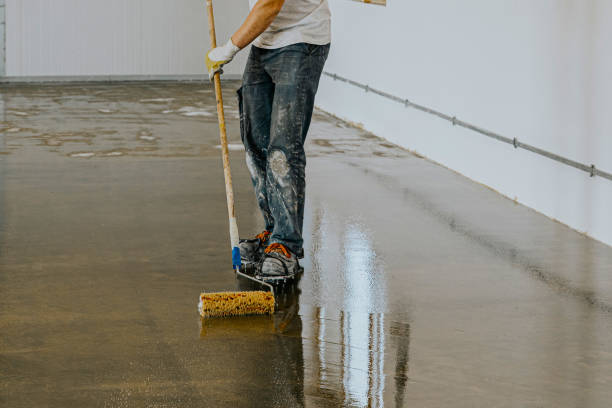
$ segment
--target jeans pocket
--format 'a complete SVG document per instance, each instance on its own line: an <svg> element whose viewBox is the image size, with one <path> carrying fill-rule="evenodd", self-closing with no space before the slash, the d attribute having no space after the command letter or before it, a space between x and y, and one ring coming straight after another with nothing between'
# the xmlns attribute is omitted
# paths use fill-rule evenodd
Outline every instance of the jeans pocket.
<svg viewBox="0 0 612 408"><path fill-rule="evenodd" d="M323 45L307 44L308 48L308 51L309 55L314 56L318 56L327 57L330 48L330 44Z"/></svg>

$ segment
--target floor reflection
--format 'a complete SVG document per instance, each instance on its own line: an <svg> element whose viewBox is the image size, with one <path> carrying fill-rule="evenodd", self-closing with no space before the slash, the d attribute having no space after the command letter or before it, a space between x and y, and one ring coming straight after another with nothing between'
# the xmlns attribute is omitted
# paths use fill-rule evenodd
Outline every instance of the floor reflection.
<svg viewBox="0 0 612 408"><path fill-rule="evenodd" d="M305 322L303 331L306 368L307 398L312 397L315 405L322 403L313 396L334 401L335 406L380 407L393 401L402 406L407 382L410 329L408 324L387 320L385 309L387 286L384 271L384 263L379 258L374 243L374 236L366 222L351 208L332 207L329 202L321 202L315 198L308 203L311 209L307 222L310 237L306 269L310 275L303 288L308 293L308 297L319 301L315 308L303 303L300 311Z"/></svg>
<svg viewBox="0 0 612 408"><path fill-rule="evenodd" d="M342 381L347 394L345 403L352 405L377 407L382 404L382 391L384 387L384 336L382 330L384 322L383 316L379 314L357 314L343 313L341 317L342 321L343 355L345 359L341 365L352 368L345 371ZM364 304L371 305L374 294L371 290L374 277L372 276L375 254L366 234L361 230L357 224L349 224L345 230L344 247L345 270L347 277L346 295L344 296L347 310L358 310L359 306Z"/></svg>
<svg viewBox="0 0 612 408"><path fill-rule="evenodd" d="M384 314L370 313L352 313L341 311L331 312L318 307L303 312L303 321L311 323L304 325L303 331L304 343L304 359L306 366L306 383L312 385L309 389L315 396L333 400L337 406L380 407L394 399L397 406L402 406L408 378L408 370L410 339L410 325L397 322L387 322Z"/></svg>
<svg viewBox="0 0 612 408"><path fill-rule="evenodd" d="M307 256L304 260L304 266L308 277L301 286L310 302L339 310L354 311L362 311L367 313L382 312L386 310L387 286L384 264L374 245L374 236L369 224L362 220L360 214L348 208L331 207L330 203L313 199L306 204L311 209L306 216L305 235L312 237L306 243ZM369 323L363 323L365 328Z"/></svg>

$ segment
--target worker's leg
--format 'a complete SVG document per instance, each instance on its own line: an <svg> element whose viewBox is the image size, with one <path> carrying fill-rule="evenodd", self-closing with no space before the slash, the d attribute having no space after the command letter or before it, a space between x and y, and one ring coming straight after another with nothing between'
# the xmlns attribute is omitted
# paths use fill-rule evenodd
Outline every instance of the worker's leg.
<svg viewBox="0 0 612 408"><path fill-rule="evenodd" d="M263 50L256 47L252 47L244 73L242 86L238 91L241 131L241 135L246 151L246 159L254 187L257 200L265 221L266 230L270 231L274 230L274 220L269 207L266 180L267 152L270 136L270 123L274 93L274 85L271 78L264 69L262 58Z"/></svg>
<svg viewBox="0 0 612 408"><path fill-rule="evenodd" d="M271 114L270 133L267 156L266 188L268 204L274 221L274 228L269 242L282 244L294 254L301 256L303 252L302 226L303 226L305 190L305 171L306 159L304 149L304 144L311 120L315 97L323 67L329 51L329 45L321 46L301 43L274 50L267 50L264 60L265 68L274 83L274 96Z"/></svg>

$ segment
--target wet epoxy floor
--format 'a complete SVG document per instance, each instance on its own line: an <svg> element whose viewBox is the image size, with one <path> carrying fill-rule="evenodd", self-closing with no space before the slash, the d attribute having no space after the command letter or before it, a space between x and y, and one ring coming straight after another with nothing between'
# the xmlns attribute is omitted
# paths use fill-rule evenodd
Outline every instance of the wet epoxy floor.
<svg viewBox="0 0 612 408"><path fill-rule="evenodd" d="M612 249L515 203L474 182L317 111L308 140L305 273L296 287L287 287L279 298L281 309L275 316L201 320L195 311L199 292L241 288L230 269L225 199L213 94L208 83L139 83L135 84L4 85L0 92L0 407L221 407L225 406L280 407L395 406L446 407L609 407L612 400ZM252 235L262 227L240 145L238 115L233 91L238 83L227 82L226 102L239 226L243 236Z"/></svg>

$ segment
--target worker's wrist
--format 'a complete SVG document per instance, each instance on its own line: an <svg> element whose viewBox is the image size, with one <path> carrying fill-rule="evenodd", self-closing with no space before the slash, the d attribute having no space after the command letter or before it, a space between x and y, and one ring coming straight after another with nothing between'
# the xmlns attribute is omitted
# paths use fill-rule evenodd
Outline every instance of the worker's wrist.
<svg viewBox="0 0 612 408"><path fill-rule="evenodd" d="M223 46L229 54L233 56L239 52L241 48L235 45L230 36L230 38L224 46Z"/></svg>

